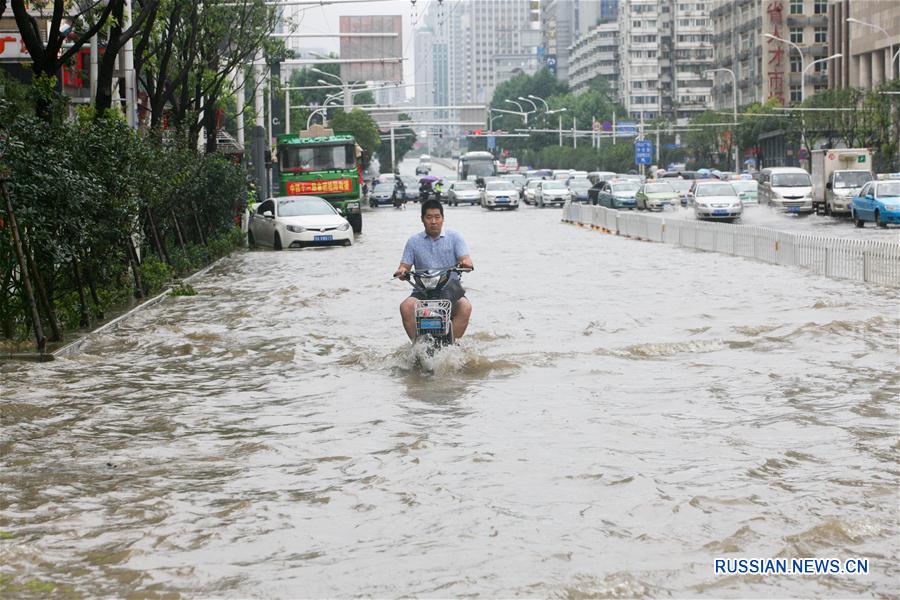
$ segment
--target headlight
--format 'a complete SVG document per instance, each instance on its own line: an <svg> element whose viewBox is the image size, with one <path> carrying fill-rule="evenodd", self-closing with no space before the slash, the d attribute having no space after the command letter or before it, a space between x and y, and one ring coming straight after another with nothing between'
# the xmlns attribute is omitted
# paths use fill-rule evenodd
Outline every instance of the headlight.
<svg viewBox="0 0 900 600"><path fill-rule="evenodd" d="M288 231L296 233L302 233L307 230L305 228L301 226L291 225L287 225L286 228Z"/></svg>
<svg viewBox="0 0 900 600"><path fill-rule="evenodd" d="M425 288L430 290L435 289L440 279L439 275L435 276L427 277L420 277L420 280Z"/></svg>
<svg viewBox="0 0 900 600"><path fill-rule="evenodd" d="M343 231L347 231L350 227L349 223L345 223L339 226L338 225L338 230Z"/></svg>
<svg viewBox="0 0 900 600"><path fill-rule="evenodd" d="M349 208L358 208L359 206L359 202L348 202L346 206Z"/></svg>

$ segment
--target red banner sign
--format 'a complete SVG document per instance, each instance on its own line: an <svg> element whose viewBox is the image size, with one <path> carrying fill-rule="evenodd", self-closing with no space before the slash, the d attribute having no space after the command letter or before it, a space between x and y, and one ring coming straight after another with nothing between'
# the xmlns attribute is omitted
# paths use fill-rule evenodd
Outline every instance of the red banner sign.
<svg viewBox="0 0 900 600"><path fill-rule="evenodd" d="M287 195L299 195L327 193L340 193L352 191L352 179L340 179L336 180L304 181L287 182Z"/></svg>

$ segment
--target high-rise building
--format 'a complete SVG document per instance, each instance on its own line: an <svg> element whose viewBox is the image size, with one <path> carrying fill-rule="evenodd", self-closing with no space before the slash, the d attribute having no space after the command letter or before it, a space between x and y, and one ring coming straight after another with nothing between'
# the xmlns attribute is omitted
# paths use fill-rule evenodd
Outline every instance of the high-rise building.
<svg viewBox="0 0 900 600"><path fill-rule="evenodd" d="M593 80L600 78L608 82L610 90L616 90L618 86L619 55L619 25L615 22L609 22L594 26L589 32L579 37L576 42L569 47L569 85L573 92L577 93L588 89Z"/></svg>
<svg viewBox="0 0 900 600"><path fill-rule="evenodd" d="M900 11L900 3L896 0L869 0L865 2L845 0L831 0L828 7L828 56L843 54L840 58L834 60L828 70L829 87L835 88L856 87L870 89L894 78L900 77ZM857 22L847 22L852 18Z"/></svg>
<svg viewBox="0 0 900 600"><path fill-rule="evenodd" d="M709 108L711 81L705 78L704 72L713 67L713 51L711 41L711 25L708 14L709 1L647 0L630 0L619 5L618 27L620 36L618 89L620 100L632 117L650 119L661 116L682 123Z"/></svg>
<svg viewBox="0 0 900 600"><path fill-rule="evenodd" d="M828 58L828 0L713 0L711 13L714 31L713 42L716 49L716 66L733 70L738 86L738 104L742 105L774 99L781 104L799 103L804 97L827 87L830 60L818 60ZM733 85L730 74L726 72L717 72L713 89L714 106L718 109L731 108L734 96ZM804 89L801 89L801 78L805 69ZM895 0L887 0L896 7Z"/></svg>
<svg viewBox="0 0 900 600"><path fill-rule="evenodd" d="M432 81L431 87L417 86L417 98L430 88L431 93L421 105L465 105L490 103L495 87L518 73L534 74L541 65L537 49L540 42L534 3L520 0L469 0L446 6L431 3L423 19L423 25L416 31L416 81ZM423 62L428 62L428 66L419 66Z"/></svg>

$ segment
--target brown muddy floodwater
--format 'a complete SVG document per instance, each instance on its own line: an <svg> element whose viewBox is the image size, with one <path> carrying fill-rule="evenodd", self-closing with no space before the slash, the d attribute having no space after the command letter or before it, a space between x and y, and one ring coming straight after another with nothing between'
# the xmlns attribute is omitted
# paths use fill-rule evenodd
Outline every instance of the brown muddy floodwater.
<svg viewBox="0 0 900 600"><path fill-rule="evenodd" d="M235 254L195 283L199 296L169 298L87 344L82 353L49 363L3 363L0 504L0 588L12 597L54 588L90 597L176 593L187 597L516 596L539 597L897 597L900 556L898 529L898 291L812 276L799 270L608 236L559 223L560 211L525 207L514 213L487 213L478 208L447 208L447 224L467 237L477 270L464 278L475 310L469 337L437 358L431 375L418 369L399 325L397 306L408 290L390 279L406 237L418 228L418 206L406 210L380 209L365 216L365 231L352 248ZM712 562L719 557L869 558L869 575L715 575Z"/></svg>

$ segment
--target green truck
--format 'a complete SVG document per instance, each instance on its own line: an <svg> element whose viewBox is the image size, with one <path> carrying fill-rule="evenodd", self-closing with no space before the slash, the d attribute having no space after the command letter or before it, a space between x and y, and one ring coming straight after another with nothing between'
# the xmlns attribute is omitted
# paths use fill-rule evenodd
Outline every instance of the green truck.
<svg viewBox="0 0 900 600"><path fill-rule="evenodd" d="M279 192L281 196L306 195L322 197L330 202L349 222L356 234L362 231L361 196L361 150L352 135L334 132L319 125L314 125L309 129L296 134L277 135L278 178Z"/></svg>

